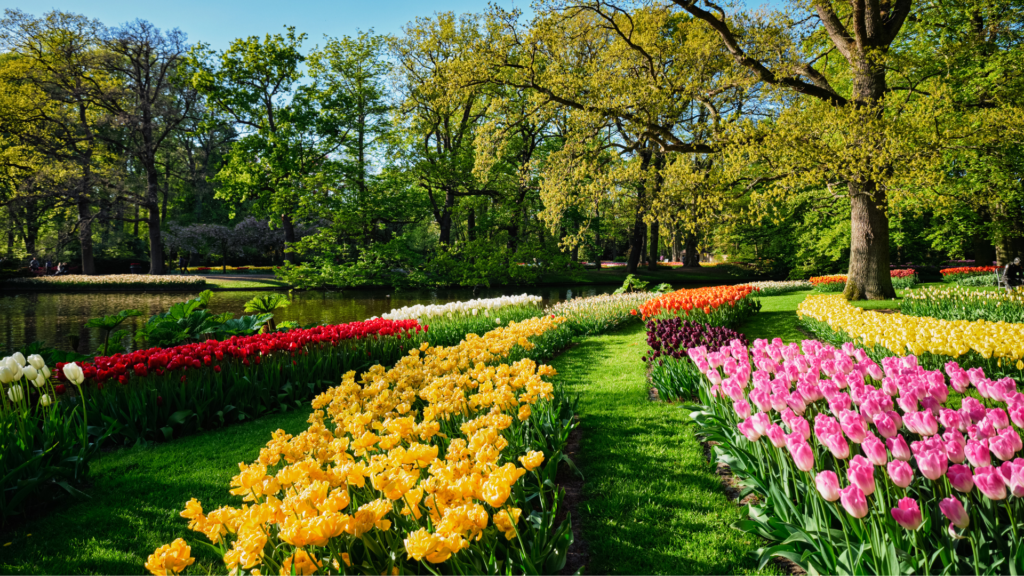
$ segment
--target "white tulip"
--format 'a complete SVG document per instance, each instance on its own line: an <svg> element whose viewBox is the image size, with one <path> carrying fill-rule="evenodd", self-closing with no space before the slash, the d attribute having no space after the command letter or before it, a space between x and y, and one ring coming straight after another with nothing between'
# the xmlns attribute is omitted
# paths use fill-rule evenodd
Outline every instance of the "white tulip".
<svg viewBox="0 0 1024 576"><path fill-rule="evenodd" d="M40 398L40 405L44 407L49 407L52 403L52 401L48 394L43 394Z"/></svg>
<svg viewBox="0 0 1024 576"><path fill-rule="evenodd" d="M44 365L41 370L41 371L43 375L46 379L50 379L51 375L51 373L48 367Z"/></svg>
<svg viewBox="0 0 1024 576"><path fill-rule="evenodd" d="M15 380L13 373L4 365L0 365L0 381L4 384L10 383Z"/></svg>
<svg viewBox="0 0 1024 576"><path fill-rule="evenodd" d="M496 324L501 324L501 320L500 317L495 319Z"/></svg>
<svg viewBox="0 0 1024 576"><path fill-rule="evenodd" d="M46 379L42 374L38 374L33 383L37 388L40 388L44 386L46 382Z"/></svg>
<svg viewBox="0 0 1024 576"><path fill-rule="evenodd" d="M38 373L36 369L32 365L28 365L23 368L23 374L26 379L31 381L35 380Z"/></svg>
<svg viewBox="0 0 1024 576"><path fill-rule="evenodd" d="M24 367L26 364L26 359L24 355L20 352L16 352L11 356L20 366Z"/></svg>
<svg viewBox="0 0 1024 576"><path fill-rule="evenodd" d="M63 372L69 381L75 385L81 385L85 378L82 370L76 363L72 362L73 363L66 364L63 368Z"/></svg>
<svg viewBox="0 0 1024 576"><path fill-rule="evenodd" d="M19 385L15 385L8 389L7 394L12 402L20 402L24 397L24 393L22 387Z"/></svg>
<svg viewBox="0 0 1024 576"><path fill-rule="evenodd" d="M27 362L31 365L38 370L42 369L45 365L45 361L39 354L34 354L27 357Z"/></svg>

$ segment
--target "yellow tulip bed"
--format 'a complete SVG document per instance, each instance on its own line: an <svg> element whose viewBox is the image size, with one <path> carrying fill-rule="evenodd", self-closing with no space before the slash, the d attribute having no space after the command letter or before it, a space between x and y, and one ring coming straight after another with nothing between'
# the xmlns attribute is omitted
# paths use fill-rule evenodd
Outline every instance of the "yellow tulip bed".
<svg viewBox="0 0 1024 576"><path fill-rule="evenodd" d="M195 498L180 515L188 519L190 529L204 534L221 551L226 570L232 573L341 573L398 574L423 572L493 574L509 572L557 573L565 563L565 552L572 539L568 521L554 521L562 494L551 486L573 421L570 407L549 382L555 370L528 357L536 350L569 340L564 318L547 316L500 327L481 336L470 334L457 346L416 348L390 369L378 365L357 377L354 371L344 375L340 384L315 398L307 430L295 436L277 430L255 463L242 463L229 491L246 502L239 507L224 507L207 512ZM178 573L194 562L188 545L181 538L150 555L145 567L155 574Z"/></svg>
<svg viewBox="0 0 1024 576"><path fill-rule="evenodd" d="M866 310L853 306L840 295L809 295L799 306L797 312L800 321L822 338L833 342L850 341L868 350L885 356L913 354L919 357L923 365L933 369L953 360L966 367L984 367L987 373L1006 373L1013 369L1018 373L1024 366L1024 324L985 321L948 320Z"/></svg>

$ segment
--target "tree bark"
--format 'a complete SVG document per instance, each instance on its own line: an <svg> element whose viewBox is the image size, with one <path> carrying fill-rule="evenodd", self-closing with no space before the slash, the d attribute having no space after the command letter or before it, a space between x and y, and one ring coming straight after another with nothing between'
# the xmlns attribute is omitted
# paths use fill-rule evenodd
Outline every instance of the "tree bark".
<svg viewBox="0 0 1024 576"><path fill-rule="evenodd" d="M643 218L646 199L645 184L641 182L637 188L637 201L633 229L630 238L630 251L627 260L627 274L636 274L641 259L644 240L647 234L647 226ZM641 161L641 170L646 171L650 164L652 156L652 152L648 147L640 151Z"/></svg>
<svg viewBox="0 0 1024 576"><path fill-rule="evenodd" d="M889 223L885 210L886 199L884 191L879 190L875 184L859 185L851 183L849 189L851 196L851 250L847 284L843 294L849 300L860 300L865 299L878 300L895 298L896 294L890 278Z"/></svg>
<svg viewBox="0 0 1024 576"><path fill-rule="evenodd" d="M659 252L660 248L660 237L659 239L660 226L659 222L655 221L650 225L649 256L649 267L652 271L657 269L660 258Z"/></svg>
<svg viewBox="0 0 1024 576"><path fill-rule="evenodd" d="M452 216L452 212L454 208L456 196L454 190L445 190L445 197L444 202L438 222L439 228L439 242L446 245L451 244Z"/></svg>
<svg viewBox="0 0 1024 576"><path fill-rule="evenodd" d="M96 273L95 268L92 237L92 216L90 203L87 194L81 194L78 200L78 233L80 245L81 266L82 274L88 275L92 275Z"/></svg>
<svg viewBox="0 0 1024 576"><path fill-rule="evenodd" d="M476 216L474 208L470 208L468 212L467 221L467 236L469 241L471 242L476 239Z"/></svg>
<svg viewBox="0 0 1024 576"><path fill-rule="evenodd" d="M294 226L292 219L289 215L282 215L282 226L285 236L285 250L296 241ZM298 263L296 255L290 252L284 251L284 257L289 263L294 265Z"/></svg>
<svg viewBox="0 0 1024 576"><path fill-rule="evenodd" d="M685 235L683 264L684 268L697 268L701 267L700 262L700 256L698 237L695 232L686 232Z"/></svg>

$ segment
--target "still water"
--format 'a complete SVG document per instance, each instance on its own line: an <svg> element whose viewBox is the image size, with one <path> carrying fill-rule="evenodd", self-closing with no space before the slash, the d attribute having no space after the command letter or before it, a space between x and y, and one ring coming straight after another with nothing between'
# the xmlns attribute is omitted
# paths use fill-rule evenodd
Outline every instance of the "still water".
<svg viewBox="0 0 1024 576"><path fill-rule="evenodd" d="M101 331L84 327L86 320L135 308L145 314L141 317L128 319L121 327L133 332L152 315L164 312L173 304L194 297L199 293L167 292L123 293L42 293L26 292L0 296L0 350L14 351L29 343L39 341L57 349L72 350L68 335L77 334L84 345L80 345L79 351L92 353L101 342ZM435 290L405 291L377 290L333 292L293 292L291 306L275 311L275 321L293 320L302 325L312 323L334 324L363 320L386 313L395 308L417 304L441 304L454 301L527 293L542 296L545 306L566 299L568 294L577 297L613 292L618 286L575 286L567 285L539 288L460 290ZM231 312L237 316L243 314L244 303L255 296L267 293L255 291L215 292L209 309L214 313Z"/></svg>

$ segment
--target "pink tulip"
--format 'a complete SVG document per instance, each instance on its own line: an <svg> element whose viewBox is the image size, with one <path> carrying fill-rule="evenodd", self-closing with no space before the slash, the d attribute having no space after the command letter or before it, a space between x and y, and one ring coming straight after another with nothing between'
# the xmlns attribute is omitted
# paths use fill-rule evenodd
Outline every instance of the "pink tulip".
<svg viewBox="0 0 1024 576"><path fill-rule="evenodd" d="M884 443L873 434L869 433L865 438L861 444L861 448L871 463L877 466L884 466L888 461L888 454Z"/></svg>
<svg viewBox="0 0 1024 576"><path fill-rule="evenodd" d="M1006 411L1000 408L989 409L985 419L989 419L997 430L1002 430L1010 425L1009 419Z"/></svg>
<svg viewBox="0 0 1024 576"><path fill-rule="evenodd" d="M947 441L944 445L944 449L947 456L950 461L956 464L962 463L965 459L964 445L956 441Z"/></svg>
<svg viewBox="0 0 1024 576"><path fill-rule="evenodd" d="M873 362L867 365L867 374L872 378L877 381L881 381L884 376L882 369L878 365Z"/></svg>
<svg viewBox="0 0 1024 576"><path fill-rule="evenodd" d="M787 423L792 431L801 435L805 440L809 440L811 437L811 431L809 422L803 418L794 418Z"/></svg>
<svg viewBox="0 0 1024 576"><path fill-rule="evenodd" d="M927 478L934 481L940 478L945 474L948 464L948 459L944 452L937 450L927 450L917 455L916 459L920 472Z"/></svg>
<svg viewBox="0 0 1024 576"><path fill-rule="evenodd" d="M961 413L971 424L979 422L987 415L987 409L975 398L968 396L963 399L961 405Z"/></svg>
<svg viewBox="0 0 1024 576"><path fill-rule="evenodd" d="M796 466L800 470L804 472L808 472L812 470L814 466L814 453L811 447L805 440L791 448L790 452Z"/></svg>
<svg viewBox="0 0 1024 576"><path fill-rule="evenodd" d="M745 400L741 400L733 402L733 407L735 412L740 419L744 419L748 418L751 414L751 407L749 403Z"/></svg>
<svg viewBox="0 0 1024 576"><path fill-rule="evenodd" d="M859 487L865 496L869 496L875 492L874 466L866 459L863 456L857 455L851 461L848 471L848 477L851 483Z"/></svg>
<svg viewBox="0 0 1024 576"><path fill-rule="evenodd" d="M848 394L844 393L838 393L829 400L829 408L832 413L838 415L847 410L852 406L852 400Z"/></svg>
<svg viewBox="0 0 1024 576"><path fill-rule="evenodd" d="M966 512L962 503L959 499L951 496L940 501L939 506L940 510L945 517L951 521L951 525L954 525L961 529L966 529L970 524L970 520L969 516Z"/></svg>
<svg viewBox="0 0 1024 576"><path fill-rule="evenodd" d="M898 435L887 440L886 445L895 460L910 461L913 455L902 435Z"/></svg>
<svg viewBox="0 0 1024 576"><path fill-rule="evenodd" d="M749 420L760 435L766 434L768 426L772 423L767 413L762 412L752 416Z"/></svg>
<svg viewBox="0 0 1024 576"><path fill-rule="evenodd" d="M948 468L946 475L952 487L956 490L964 493L968 493L973 489L974 485L973 476L971 470L968 466L958 464L954 464Z"/></svg>
<svg viewBox="0 0 1024 576"><path fill-rule="evenodd" d="M1008 406L1009 416L1014 424L1019 427L1024 427L1024 402L1018 401Z"/></svg>
<svg viewBox="0 0 1024 576"><path fill-rule="evenodd" d="M967 460L975 467L983 467L991 465L991 460L989 450L987 446L987 442L975 440L967 440L964 450Z"/></svg>
<svg viewBox="0 0 1024 576"><path fill-rule="evenodd" d="M867 426L861 416L857 412L849 410L844 410L840 415L841 426L845 434L855 443L861 443L866 436L867 432Z"/></svg>
<svg viewBox="0 0 1024 576"><path fill-rule="evenodd" d="M790 393L787 399L788 406L797 414L802 415L806 409L806 403L801 393L795 391Z"/></svg>
<svg viewBox="0 0 1024 576"><path fill-rule="evenodd" d="M944 427L948 429L956 429L962 431L966 429L966 424L961 413L951 409L946 408L941 410L939 420Z"/></svg>
<svg viewBox="0 0 1024 576"><path fill-rule="evenodd" d="M785 446L785 434L782 428L777 424L772 423L767 428L765 434L776 448L781 448Z"/></svg>
<svg viewBox="0 0 1024 576"><path fill-rule="evenodd" d="M856 485L852 484L840 490L841 503L843 507L849 514L855 518L862 518L866 516L868 512L868 507L865 495L861 489Z"/></svg>
<svg viewBox="0 0 1024 576"><path fill-rule="evenodd" d="M988 447L992 454L1001 460L1006 461L1013 459L1016 452L1014 448L1014 444L1010 435L998 435L989 439L988 443ZM1006 429L1012 432L1012 429Z"/></svg>
<svg viewBox="0 0 1024 576"><path fill-rule="evenodd" d="M894 421L885 412L874 416L874 424L879 434L884 438L888 439L896 435L898 430Z"/></svg>
<svg viewBox="0 0 1024 576"><path fill-rule="evenodd" d="M923 519L921 511L917 503L914 499L906 497L898 501L898 507L891 510L891 513L895 521L902 527L908 530L916 530L923 524Z"/></svg>
<svg viewBox="0 0 1024 576"><path fill-rule="evenodd" d="M842 433L833 433L822 438L822 442L837 459L845 459L849 457L850 453L849 445Z"/></svg>
<svg viewBox="0 0 1024 576"><path fill-rule="evenodd" d="M834 471L826 470L819 473L815 478L816 487L821 496L828 502L834 502L840 498L840 493L838 477Z"/></svg>
<svg viewBox="0 0 1024 576"><path fill-rule="evenodd" d="M1024 497L1024 459L1018 458L1011 462L1006 462L1001 465L999 469L1001 474L1011 493L1016 497Z"/></svg>
<svg viewBox="0 0 1024 576"><path fill-rule="evenodd" d="M824 399L830 402L834 397L840 393L840 389L834 382L827 380L823 380L817 385Z"/></svg>
<svg viewBox="0 0 1024 576"><path fill-rule="evenodd" d="M907 462L900 460L891 460L886 467L890 478L895 485L906 489L912 482L914 473L913 470Z"/></svg>
<svg viewBox="0 0 1024 576"><path fill-rule="evenodd" d="M751 442L755 442L760 439L761 435L754 426L751 421L751 417L739 423L737 427L742 434Z"/></svg>
<svg viewBox="0 0 1024 576"><path fill-rule="evenodd" d="M1007 497L1006 485L1001 475L993 466L975 468L973 480L978 489L987 497L993 500L1003 500Z"/></svg>

